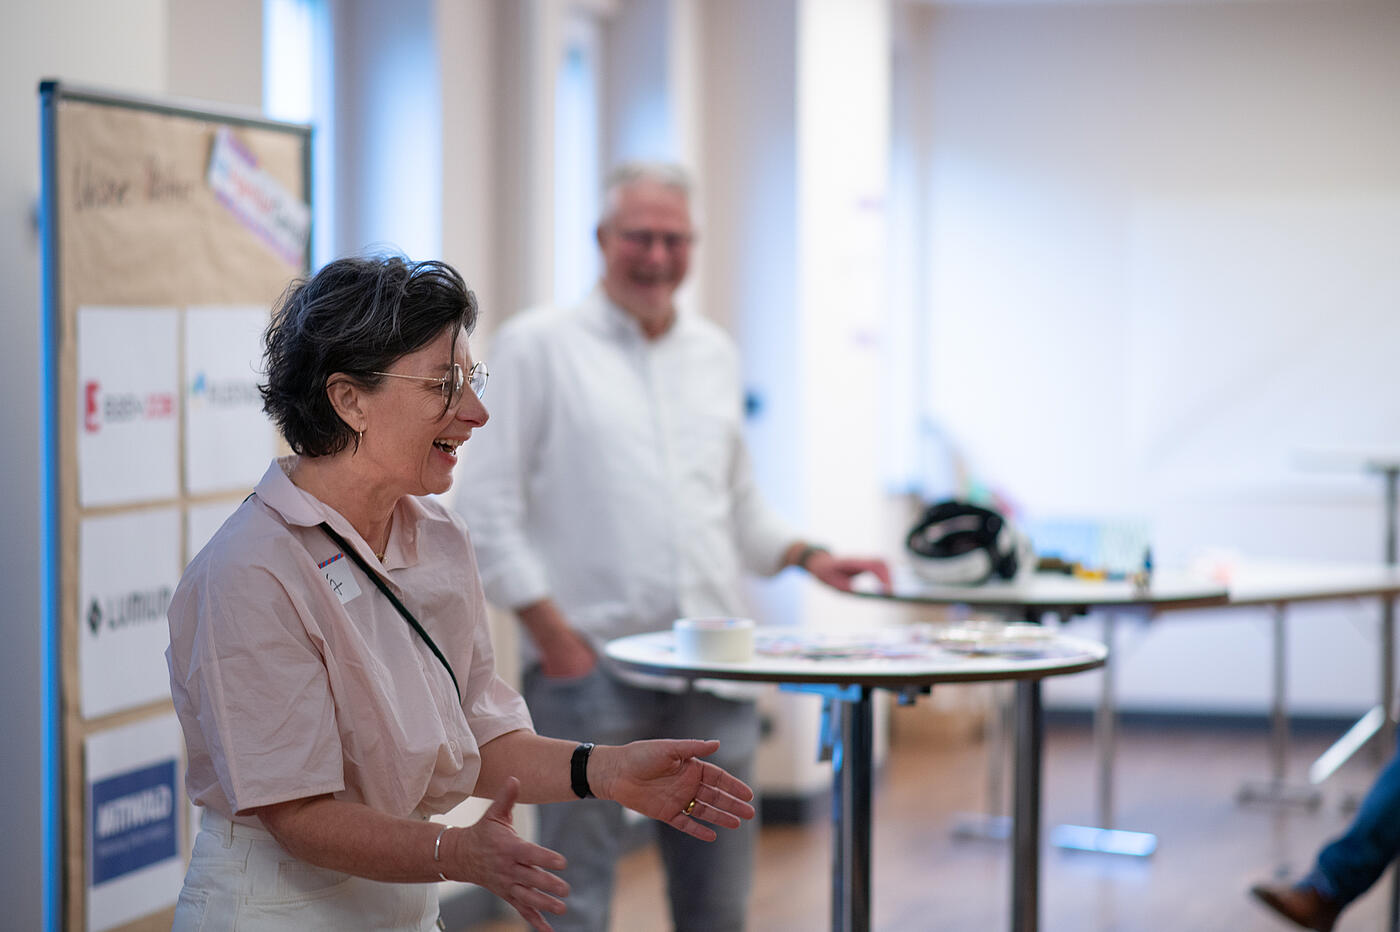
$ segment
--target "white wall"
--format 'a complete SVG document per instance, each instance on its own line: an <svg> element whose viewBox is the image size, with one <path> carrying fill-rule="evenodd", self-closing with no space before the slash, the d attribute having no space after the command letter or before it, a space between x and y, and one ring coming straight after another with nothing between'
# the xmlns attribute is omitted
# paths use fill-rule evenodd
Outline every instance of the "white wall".
<svg viewBox="0 0 1400 932"><path fill-rule="evenodd" d="M1310 474L1298 465L1307 451L1342 446L1395 448L1400 437L1400 382L1390 361L1400 333L1400 8L1389 2L967 6L926 11L925 85L907 90L906 133L924 125L928 240L922 255L927 320L928 402L978 473L1033 515L1145 515L1151 522L1158 564L1180 564L1210 544L1268 558L1376 560L1381 548L1380 484L1373 476ZM1125 705L1261 709L1268 693L1266 626L1244 613L1168 617L1127 652L1121 680ZM1300 610L1293 632L1293 706L1306 712L1354 711L1375 701L1374 606ZM1053 696L1085 696L1094 679L1081 677L1055 684Z"/></svg>
<svg viewBox="0 0 1400 932"><path fill-rule="evenodd" d="M35 219L39 180L38 82L43 78L141 95L202 97L240 106L255 105L260 98L261 3L250 0L215 5L191 0L134 0L116 5L98 0L58 0L44 3L10 4L0 42L0 243L0 277L6 284L1 299L0 406L0 475L5 478L0 498L0 591L4 595L6 649L0 656L0 681L4 682L4 713L0 719L0 787L5 787L6 803L0 810L0 902L5 906L5 928L44 929L43 863L41 859L40 640L39 518L40 422L39 242ZM197 69L190 66L189 50L203 48L214 33L221 41Z"/></svg>
<svg viewBox="0 0 1400 932"><path fill-rule="evenodd" d="M508 199L496 184L499 170L498 146L480 144L500 134L494 123L502 93L499 56L501 43L495 39L497 4L490 0L437 0L437 32L442 83L442 257L457 268L475 291L482 310L479 331L488 334L504 312L498 305L502 263L506 260L495 229L486 219L497 216Z"/></svg>
<svg viewBox="0 0 1400 932"><path fill-rule="evenodd" d="M0 787L5 787L6 805L0 809L0 903L5 903L5 923L13 928L41 929L45 920L44 864L42 858L41 724L40 539L40 387L39 240L35 222L39 180L38 81L48 76L148 93L161 90L165 79L164 3L152 2L113 6L93 1L19 5L7 13L7 24L0 42L0 146L0 277L5 281L0 359L0 437L0 476L5 477L0 498L0 590L4 594L6 650L0 654L0 680L4 681L5 712L0 721Z"/></svg>
<svg viewBox="0 0 1400 932"><path fill-rule="evenodd" d="M441 102L438 48L434 38L435 8L432 0L405 0L389 5L368 0L339 0L333 4L335 38L336 226L333 251L339 256L373 250L399 250L414 260L440 256L442 223Z"/></svg>
<svg viewBox="0 0 1400 932"><path fill-rule="evenodd" d="M604 165L609 166L624 159L661 158L674 152L674 116L669 90L669 63L671 50L667 41L673 0L629 0L606 20L607 32L604 90Z"/></svg>
<svg viewBox="0 0 1400 932"><path fill-rule="evenodd" d="M847 553L887 552L898 539L885 525L885 504L879 485L884 313L889 297L883 258L887 253L890 145L890 19L887 6L850 0L801 0L798 19L796 174L796 327L792 332L801 360L788 391L793 393L802 445L775 460L778 466L803 477L805 495L798 519L809 534ZM869 625L886 617L877 604L856 601L804 580L804 621L810 624ZM745 347L760 365L784 339L770 330L766 340Z"/></svg>
<svg viewBox="0 0 1400 932"><path fill-rule="evenodd" d="M263 17L262 2L214 0L168 0L168 73L165 92L172 95L233 105L255 112L262 109Z"/></svg>
<svg viewBox="0 0 1400 932"><path fill-rule="evenodd" d="M719 93L716 86L725 78L712 82L708 62L703 61L706 25L723 16L728 4L713 5L709 0L626 0L601 19L604 32L604 76L601 120L603 141L601 156L604 173L620 162L631 160L674 161L687 167L697 185L692 195L692 217L702 246L693 252L689 276L676 299L681 306L727 324L729 309L724 302L711 300L705 289L712 276L709 270L714 229L707 207L715 199L707 157L710 150L705 110ZM786 0L768 6L787 9Z"/></svg>
<svg viewBox="0 0 1400 932"><path fill-rule="evenodd" d="M778 0L755 5L738 0L711 0L702 7L702 133L706 175L701 181L704 222L697 248L704 256L705 313L726 326L740 347L744 385L755 405L745 427L756 482L771 506L797 527L805 525L808 478L802 453L806 439L802 385L804 322L800 306L799 227L799 2ZM802 620L804 581L788 572L772 580L756 581L750 591L756 617L770 624L791 624Z"/></svg>

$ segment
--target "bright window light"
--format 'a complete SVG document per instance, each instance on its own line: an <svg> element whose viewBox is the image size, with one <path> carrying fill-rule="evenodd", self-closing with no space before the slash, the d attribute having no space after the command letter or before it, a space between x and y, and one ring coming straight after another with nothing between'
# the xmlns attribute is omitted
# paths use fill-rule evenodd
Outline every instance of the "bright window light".
<svg viewBox="0 0 1400 932"><path fill-rule="evenodd" d="M314 115L315 20L319 0L264 0L264 111L270 118L295 122L311 122Z"/></svg>
<svg viewBox="0 0 1400 932"><path fill-rule="evenodd" d="M598 26L592 18L577 13L569 22L566 45L557 74L555 121L555 300L563 305L576 301L596 283L599 271L593 231L601 210L599 149Z"/></svg>
<svg viewBox="0 0 1400 932"><path fill-rule="evenodd" d="M268 118L312 125L312 192L313 224L311 267L317 269L337 253L331 234L335 227L333 192L335 165L333 157L335 137L333 71L333 38L327 0L264 0L263 109Z"/></svg>

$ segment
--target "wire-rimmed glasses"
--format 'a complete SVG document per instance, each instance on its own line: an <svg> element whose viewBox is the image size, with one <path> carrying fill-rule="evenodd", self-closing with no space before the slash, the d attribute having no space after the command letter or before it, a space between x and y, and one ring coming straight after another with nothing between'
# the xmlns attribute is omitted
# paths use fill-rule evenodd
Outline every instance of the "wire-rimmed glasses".
<svg viewBox="0 0 1400 932"><path fill-rule="evenodd" d="M464 386L469 385L473 392L478 398L482 397L489 377L489 371L484 361L476 361L470 369L464 371L461 365L454 362L448 374L440 377L419 376L381 371L371 371L371 374L394 378L413 380L437 384L443 396L446 410L455 407L461 399Z"/></svg>

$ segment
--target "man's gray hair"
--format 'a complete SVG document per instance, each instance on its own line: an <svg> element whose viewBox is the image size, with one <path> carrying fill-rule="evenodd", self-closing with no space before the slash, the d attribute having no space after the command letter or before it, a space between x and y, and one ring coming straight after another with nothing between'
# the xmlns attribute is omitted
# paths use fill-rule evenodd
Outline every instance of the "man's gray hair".
<svg viewBox="0 0 1400 932"><path fill-rule="evenodd" d="M689 200L692 192L692 182L688 171L678 164L659 161L627 161L617 165L608 174L603 185L603 196L602 215L599 221L600 226L607 224L616 212L618 192L623 188L639 182L650 182L678 190Z"/></svg>

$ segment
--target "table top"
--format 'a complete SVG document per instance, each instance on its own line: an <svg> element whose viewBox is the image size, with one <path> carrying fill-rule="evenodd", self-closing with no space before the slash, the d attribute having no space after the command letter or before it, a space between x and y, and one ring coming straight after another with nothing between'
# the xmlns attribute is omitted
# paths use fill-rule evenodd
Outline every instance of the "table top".
<svg viewBox="0 0 1400 932"><path fill-rule="evenodd" d="M1139 588L1129 581L1098 581L1050 573L1036 573L1013 582L995 581L976 586L933 585L923 581L910 567L895 567L893 592L883 593L867 583L856 591L857 595L916 604L944 605L1081 614L1095 608L1140 608L1151 612L1230 606L1241 606L1372 597L1400 597L1400 567L1379 564L1340 564L1316 562L1246 562L1221 568L1218 580L1179 572L1156 572L1147 588Z"/></svg>
<svg viewBox="0 0 1400 932"><path fill-rule="evenodd" d="M1395 597L1400 595L1400 567L1379 564L1279 563L1243 563L1229 572L1229 605L1247 605L1373 597Z"/></svg>
<svg viewBox="0 0 1400 932"><path fill-rule="evenodd" d="M755 630L755 654L744 663L701 662L681 659L675 652L672 632L666 631L619 638L606 644L606 656L625 669L652 674L754 682L859 685L895 688L942 683L1041 678L1075 673L1103 666L1108 653L1103 644L1046 629L1014 653L967 653L942 647L929 633L941 630L929 625L909 625L863 632L831 632L792 627L760 627Z"/></svg>
<svg viewBox="0 0 1400 932"><path fill-rule="evenodd" d="M1377 446L1373 447L1317 447L1298 450L1294 457L1299 466L1315 470L1387 472L1400 470L1400 448Z"/></svg>
<svg viewBox="0 0 1400 932"><path fill-rule="evenodd" d="M935 585L924 581L913 569L906 566L893 568L894 585L892 593L881 592L868 583L854 592L858 595L911 603L945 605L955 604L991 608L1080 613L1099 607L1134 607L1151 609L1208 607L1228 604L1228 589L1223 583L1181 573L1155 573L1147 587L1139 587L1129 581L1089 580L1056 573L1035 573L1013 581L992 581L976 586Z"/></svg>

